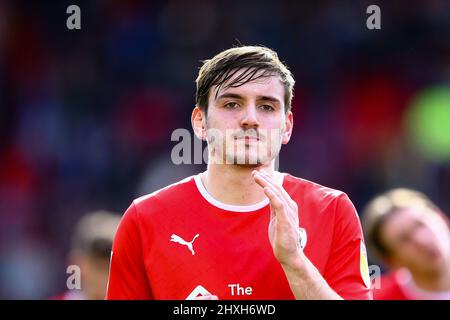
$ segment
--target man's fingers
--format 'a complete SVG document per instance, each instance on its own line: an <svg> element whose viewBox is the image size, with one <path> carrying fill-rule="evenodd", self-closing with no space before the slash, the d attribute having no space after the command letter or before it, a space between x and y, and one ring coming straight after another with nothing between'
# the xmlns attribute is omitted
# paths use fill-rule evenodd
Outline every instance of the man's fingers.
<svg viewBox="0 0 450 320"><path fill-rule="evenodd" d="M287 203L288 205L293 206L295 203L290 196L282 186L276 183L274 179L264 171L260 171L260 172L265 180L269 183L274 186L274 188L278 190L280 193L282 197Z"/></svg>
<svg viewBox="0 0 450 320"><path fill-rule="evenodd" d="M283 202L282 201L275 193L271 188L270 186L267 186L263 188L264 192L269 199L271 204L275 210L284 210Z"/></svg>
<svg viewBox="0 0 450 320"><path fill-rule="evenodd" d="M277 192L281 191L279 189L279 186L274 183L267 175L262 173L263 172L258 171L254 170L256 171L253 171L253 176L255 179L255 181L263 187L268 186L272 186ZM257 178L257 182L256 180Z"/></svg>
<svg viewBox="0 0 450 320"><path fill-rule="evenodd" d="M268 184L274 187L274 189L275 189L281 193L281 191L284 191L286 194L283 194L283 197L286 201L285 196L288 196L288 198L290 198L289 195L285 192L284 188L276 183L272 177L270 176L265 172L261 170L262 171L254 171L255 173L255 175L262 177L263 180Z"/></svg>
<svg viewBox="0 0 450 320"><path fill-rule="evenodd" d="M283 207L282 212L278 208L276 212L271 212L271 220L274 215L286 222L293 225L298 226L299 222L298 211L298 207L296 202L292 200L289 195L283 187L278 185L274 182L272 178L266 174L259 172L255 170L253 173L255 180L258 184L264 188L269 188L279 199L283 203Z"/></svg>
<svg viewBox="0 0 450 320"><path fill-rule="evenodd" d="M281 198L272 190L274 189L270 186L266 186L263 190L267 197L269 198L270 204L272 208L271 213L271 217L276 216L278 220L282 223L288 223L288 221L289 217L287 215L285 205Z"/></svg>
<svg viewBox="0 0 450 320"><path fill-rule="evenodd" d="M260 185L263 188L267 186L268 184L268 182L262 177L263 176L256 173L255 174L254 172L253 177L256 183Z"/></svg>
<svg viewBox="0 0 450 320"><path fill-rule="evenodd" d="M283 205L283 203L275 193L275 192L271 190L272 188L262 176L260 175L255 171L253 176L255 180L256 184L257 183L262 187L265 194L268 198L269 199L272 210L271 211L271 219L277 215L277 211L284 210Z"/></svg>
<svg viewBox="0 0 450 320"><path fill-rule="evenodd" d="M275 183L275 181L266 173L262 171L254 171L253 174L257 183L263 187L270 186L271 186L278 195L285 201L287 205L294 209L297 209L297 205L292 199L283 187Z"/></svg>
<svg viewBox="0 0 450 320"><path fill-rule="evenodd" d="M254 176L256 182L261 186L271 202L271 203L276 209L284 209L284 204L286 204L282 196L279 191L260 174L256 173ZM280 206L281 207L277 208L273 202L276 198L277 201L277 205L279 201Z"/></svg>

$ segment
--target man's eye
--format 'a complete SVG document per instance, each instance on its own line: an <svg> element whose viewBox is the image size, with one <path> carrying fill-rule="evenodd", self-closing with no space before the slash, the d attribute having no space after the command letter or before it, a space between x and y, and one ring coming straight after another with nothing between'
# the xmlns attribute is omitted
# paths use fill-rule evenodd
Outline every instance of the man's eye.
<svg viewBox="0 0 450 320"><path fill-rule="evenodd" d="M239 105L235 102L228 102L230 103L226 103L224 106L225 108L230 109L234 109L238 107Z"/></svg>
<svg viewBox="0 0 450 320"><path fill-rule="evenodd" d="M272 106L270 105L261 105L260 108L264 111L273 111L276 109Z"/></svg>
<svg viewBox="0 0 450 320"><path fill-rule="evenodd" d="M424 226L425 224L421 221L416 221L415 225L414 226L415 229L418 229Z"/></svg>
<svg viewBox="0 0 450 320"><path fill-rule="evenodd" d="M398 242L403 244L404 243L408 242L410 239L410 235L408 234L401 234L398 238Z"/></svg>

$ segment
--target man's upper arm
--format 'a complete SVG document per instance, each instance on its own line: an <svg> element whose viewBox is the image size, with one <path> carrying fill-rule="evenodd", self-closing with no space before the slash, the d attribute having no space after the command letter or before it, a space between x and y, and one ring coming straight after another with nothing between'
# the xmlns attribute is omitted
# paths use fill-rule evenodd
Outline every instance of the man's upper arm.
<svg viewBox="0 0 450 320"><path fill-rule="evenodd" d="M137 218L137 212L134 202L127 210L122 218L116 233L111 254L110 269L106 299L153 299L153 297L147 277L144 265L144 261L142 255L142 250L140 233Z"/></svg>
<svg viewBox="0 0 450 320"><path fill-rule="evenodd" d="M370 281L367 258L362 229L356 210L346 194L343 194L337 198L334 228L333 240L330 254L324 276L330 287L344 299L372 299L372 293L370 289Z"/></svg>

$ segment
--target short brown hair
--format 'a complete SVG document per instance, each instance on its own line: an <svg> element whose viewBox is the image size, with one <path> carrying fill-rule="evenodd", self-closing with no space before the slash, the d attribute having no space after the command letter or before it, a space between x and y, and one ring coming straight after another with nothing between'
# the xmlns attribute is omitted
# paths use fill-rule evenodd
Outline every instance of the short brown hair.
<svg viewBox="0 0 450 320"><path fill-rule="evenodd" d="M116 214L116 213L103 210L91 212L84 215L76 224L72 237L72 249L87 255L102 258L109 258L111 253L112 245L116 230L120 221L120 215Z"/></svg>
<svg viewBox="0 0 450 320"><path fill-rule="evenodd" d="M362 220L362 224L368 249L371 259L382 263L389 255L389 251L385 244L383 243L381 235L381 230L385 223L392 215L401 210L412 206L430 209L440 215L440 209L424 194L414 190L403 188L397 188L385 192L377 196L369 202L363 210Z"/></svg>
<svg viewBox="0 0 450 320"><path fill-rule="evenodd" d="M238 77L231 82L227 84L226 88L233 87L238 87L255 79L272 76L278 74L285 88L285 113L291 109L291 103L293 95L293 90L295 82L289 69L280 61L276 52L264 46L240 46L223 51L208 60L204 60L196 81L196 103L199 108L207 112L210 89L214 86L218 86L216 94L222 85L223 85L239 71L244 70Z"/></svg>

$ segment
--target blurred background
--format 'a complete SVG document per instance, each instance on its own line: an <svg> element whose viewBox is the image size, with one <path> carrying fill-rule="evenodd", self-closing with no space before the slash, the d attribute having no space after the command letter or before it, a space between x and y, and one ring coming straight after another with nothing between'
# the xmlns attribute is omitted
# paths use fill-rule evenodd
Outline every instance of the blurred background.
<svg viewBox="0 0 450 320"><path fill-rule="evenodd" d="M123 213L133 199L205 169L205 165L174 165L170 159L171 149L178 143L171 141L171 133L178 128L190 129L190 115L195 102L195 79L202 60L236 44L262 44L275 50L292 71L296 80L293 108L295 122L293 138L280 154L280 170L347 192L359 211L376 194L392 187L408 187L425 193L449 215L450 211L450 1L274 1L130 1L108 0L84 1L34 1L0 0L0 299L45 299L66 289L67 252L75 223L85 212L102 209ZM381 9L381 30L368 30L366 7L377 3ZM81 30L68 30L66 8L75 3L81 8Z"/></svg>

